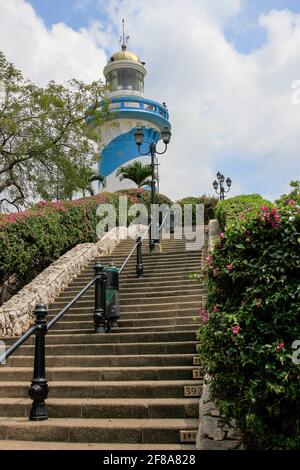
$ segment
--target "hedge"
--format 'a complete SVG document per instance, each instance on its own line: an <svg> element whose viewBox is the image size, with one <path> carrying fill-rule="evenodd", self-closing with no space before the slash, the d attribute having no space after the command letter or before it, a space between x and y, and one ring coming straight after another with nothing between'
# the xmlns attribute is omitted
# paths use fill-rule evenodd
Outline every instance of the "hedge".
<svg viewBox="0 0 300 470"><path fill-rule="evenodd" d="M232 223L239 217L243 217L248 212L259 209L263 205L270 207L272 207L272 205L269 201L265 200L258 194L252 194L248 195L242 195L233 197L219 202L216 208L216 217L222 230L223 230Z"/></svg>
<svg viewBox="0 0 300 470"><path fill-rule="evenodd" d="M120 192L114 193L102 193L92 197L71 201L47 202L41 202L28 211L24 212L5 214L0 215L0 305L59 257L79 243L95 242L97 238L96 233L96 226L100 220L95 213L99 204L110 203L115 207L118 215L118 205ZM121 193L128 196L129 205L138 202L137 193L141 193L141 203L148 205L150 198L149 190L128 190ZM169 199L161 194L157 200L172 203Z"/></svg>
<svg viewBox="0 0 300 470"><path fill-rule="evenodd" d="M249 213L242 219L230 224L225 233L221 232L214 248L207 258L204 273L208 281L208 299L205 309L198 312L202 321L198 336L201 343L200 360L202 367L211 377L211 395L222 413L229 419L235 418L242 433L246 449L300 449L300 366L292 361L296 340L300 340L300 196L293 193L294 199L284 197L278 207L270 209L264 205L258 211Z"/></svg>
<svg viewBox="0 0 300 470"><path fill-rule="evenodd" d="M197 223L196 222L196 205L199 204L204 204L204 218L205 224L209 224L208 223L209 220L214 218L215 216L215 209L218 203L218 199L215 197L208 196L204 194L204 195L197 197L186 197L178 201L179 204L183 207L184 204L192 204L193 208L192 206L193 224Z"/></svg>

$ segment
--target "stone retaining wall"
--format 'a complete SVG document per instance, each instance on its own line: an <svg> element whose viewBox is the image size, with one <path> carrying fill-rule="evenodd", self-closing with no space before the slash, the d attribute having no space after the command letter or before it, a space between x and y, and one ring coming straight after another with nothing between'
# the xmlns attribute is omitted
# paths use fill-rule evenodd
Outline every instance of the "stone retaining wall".
<svg viewBox="0 0 300 470"><path fill-rule="evenodd" d="M242 450L243 448L240 432L236 428L236 424L234 420L228 423L223 418L213 402L211 400L209 394L209 383L207 377L205 382L204 380L202 395L199 406L199 413L200 423L198 433L197 435L196 448L200 450Z"/></svg>
<svg viewBox="0 0 300 470"><path fill-rule="evenodd" d="M25 286L15 295L0 307L0 336L18 336L27 331L33 319L33 311L37 303L43 303L48 304L54 301L55 299L75 277L79 275L80 273L91 260L98 256L110 254L119 243L129 235L134 237L144 233L146 226L134 225L128 229L125 227L114 228L107 233L96 243L91 243L79 244L65 254L38 275L35 279Z"/></svg>

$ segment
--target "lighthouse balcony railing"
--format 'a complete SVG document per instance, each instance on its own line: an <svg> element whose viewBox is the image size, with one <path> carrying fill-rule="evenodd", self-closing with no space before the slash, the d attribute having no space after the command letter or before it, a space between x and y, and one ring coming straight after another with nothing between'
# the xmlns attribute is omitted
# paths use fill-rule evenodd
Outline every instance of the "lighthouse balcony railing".
<svg viewBox="0 0 300 470"><path fill-rule="evenodd" d="M168 120L169 118L169 114L165 106L158 103L154 101L142 98L130 97L116 97L111 99L111 103L108 108L111 110L133 109L135 110L139 109L143 111L152 112L161 116Z"/></svg>

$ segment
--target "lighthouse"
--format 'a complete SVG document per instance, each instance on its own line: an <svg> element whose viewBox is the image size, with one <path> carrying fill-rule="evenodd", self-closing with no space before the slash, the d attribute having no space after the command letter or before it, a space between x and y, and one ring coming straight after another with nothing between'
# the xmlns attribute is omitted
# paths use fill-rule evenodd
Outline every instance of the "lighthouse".
<svg viewBox="0 0 300 470"><path fill-rule="evenodd" d="M165 104L162 104L144 97L144 81L146 73L145 63L134 53L127 49L128 38L125 35L123 19L123 34L121 38L121 49L110 57L103 71L109 90L108 96L109 102L110 118L99 129L101 139L100 148L99 174L106 178L106 191L114 191L130 187L135 184L127 180L120 181L116 174L119 167L137 158L142 159L143 163L149 163L149 157L141 156L135 141L134 134L138 129L144 133L144 140L141 149L143 154L151 144L155 144L162 138L161 133L165 128L170 129L169 114Z"/></svg>

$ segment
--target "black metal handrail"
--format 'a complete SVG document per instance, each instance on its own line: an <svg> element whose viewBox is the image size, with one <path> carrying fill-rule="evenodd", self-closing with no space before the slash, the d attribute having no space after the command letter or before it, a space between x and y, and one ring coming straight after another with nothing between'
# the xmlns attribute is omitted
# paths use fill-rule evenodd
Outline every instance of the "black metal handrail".
<svg viewBox="0 0 300 470"><path fill-rule="evenodd" d="M147 227L142 237L139 236L137 239L135 244L126 258L121 267L119 270L119 275L122 273L129 261L134 252L138 246L144 239L147 233L148 233L151 226L151 221L150 223Z"/></svg>
<svg viewBox="0 0 300 470"><path fill-rule="evenodd" d="M150 230L152 225L152 221L151 221L144 232L143 236L142 237L138 237L134 246L133 247L119 270L119 275L122 273L131 258L131 257L136 249L137 249L137 258L141 258L141 254L139 257L139 246L141 249L141 244ZM143 263L141 261L137 260L137 276L141 278L142 274L140 271L141 268L138 268L138 265ZM166 219L169 214L169 212L167 212L164 217L160 226L159 225L158 233L159 233Z"/></svg>
<svg viewBox="0 0 300 470"><path fill-rule="evenodd" d="M94 283L95 285L95 297L94 312L93 316L96 333L110 332L112 323L117 323L119 316L119 312L106 316L106 290L107 274L104 268L99 261L96 261L94 268L94 276L68 304L62 309L47 323L46 318L49 309L43 304L37 304L34 311L35 317L35 323L5 352L0 357L0 365L4 364L7 359L35 333L34 358L34 368L33 377L28 393L30 397L33 401L29 417L29 420L39 421L48 419L45 401L48 396L48 383L46 378L45 365L45 337L48 332L63 316L83 295ZM142 237L138 237L136 242L119 271L120 275L136 249L137 251L137 260L136 269L137 277L142 277L143 273L142 252L142 243L148 232L151 227L151 222L146 229ZM159 228L158 233L162 227L168 215L167 212Z"/></svg>
<svg viewBox="0 0 300 470"><path fill-rule="evenodd" d="M39 421L48 419L45 400L48 396L48 385L45 370L45 337L48 332L56 323L82 296L94 283L95 285L95 306L94 313L95 331L99 332L99 330L104 331L105 317L105 309L103 309L103 298L98 292L103 289L103 267L100 262L96 262L94 267L95 275L77 295L47 324L46 319L48 312L46 305L42 304L37 304L34 311L35 317L35 324L30 327L28 331L21 336L11 347L0 356L0 365L3 365L10 356L35 333L34 358L34 367L33 378L28 393L33 402L28 420ZM102 329L100 326L102 323Z"/></svg>
<svg viewBox="0 0 300 470"><path fill-rule="evenodd" d="M35 331L36 329L36 325L32 325L29 330L23 335L6 351L0 356L0 365L4 364L7 359L30 337Z"/></svg>

